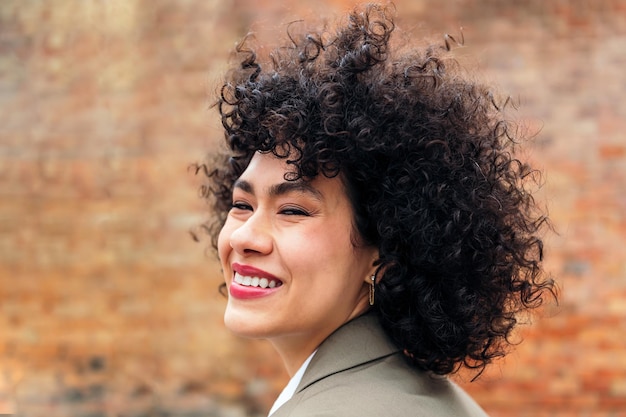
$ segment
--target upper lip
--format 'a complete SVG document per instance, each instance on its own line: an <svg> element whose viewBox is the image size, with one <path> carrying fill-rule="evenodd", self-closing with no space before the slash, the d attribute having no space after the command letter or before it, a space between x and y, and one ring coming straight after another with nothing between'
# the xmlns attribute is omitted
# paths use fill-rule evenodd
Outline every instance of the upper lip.
<svg viewBox="0 0 626 417"><path fill-rule="evenodd" d="M244 265L236 263L233 263L232 266L233 271L243 276L248 276L252 277L265 278L269 280L275 280L282 281L271 274L267 272L252 266L248 265Z"/></svg>

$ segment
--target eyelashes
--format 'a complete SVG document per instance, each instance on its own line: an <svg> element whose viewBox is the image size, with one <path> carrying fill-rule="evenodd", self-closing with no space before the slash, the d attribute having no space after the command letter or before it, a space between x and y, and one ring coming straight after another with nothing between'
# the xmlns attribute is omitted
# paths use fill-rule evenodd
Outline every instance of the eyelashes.
<svg viewBox="0 0 626 417"><path fill-rule="evenodd" d="M278 214L290 216L303 216L307 217L311 215L308 210L298 206L285 206L280 208ZM251 205L244 202L236 201L231 204L231 210L250 211L254 211Z"/></svg>
<svg viewBox="0 0 626 417"><path fill-rule="evenodd" d="M252 207L249 204L240 202L233 202L231 205L231 209L234 209L246 211L252 211Z"/></svg>
<svg viewBox="0 0 626 417"><path fill-rule="evenodd" d="M278 213L286 215L307 216L310 216L309 212L299 207L286 207L288 208L284 208Z"/></svg>

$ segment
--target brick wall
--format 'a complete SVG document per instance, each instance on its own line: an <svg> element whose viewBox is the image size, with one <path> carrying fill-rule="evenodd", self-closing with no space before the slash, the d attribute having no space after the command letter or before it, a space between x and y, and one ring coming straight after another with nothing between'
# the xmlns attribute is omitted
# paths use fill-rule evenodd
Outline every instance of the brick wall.
<svg viewBox="0 0 626 417"><path fill-rule="evenodd" d="M217 291L221 276L206 243L194 243L188 232L208 214L196 195L196 180L186 167L204 156L222 136L209 101L233 44L253 25L262 40L285 22L301 17L346 10L352 1L330 0L285 5L277 0L108 0L60 1L4 0L0 2L0 414L10 412L25 416L224 416L263 415L287 379L280 363L267 343L235 339L224 330L221 319L224 301ZM521 101L520 115L530 126L542 128L529 155L546 171L546 186L541 190L558 232L547 239L548 267L561 283L561 306L550 308L522 332L526 341L477 382L460 381L493 416L626 416L626 101L626 5L623 1L531 0L516 2L456 0L451 2L396 0L401 25L425 34L455 33L463 26L467 45L458 52L471 57L486 77Z"/></svg>

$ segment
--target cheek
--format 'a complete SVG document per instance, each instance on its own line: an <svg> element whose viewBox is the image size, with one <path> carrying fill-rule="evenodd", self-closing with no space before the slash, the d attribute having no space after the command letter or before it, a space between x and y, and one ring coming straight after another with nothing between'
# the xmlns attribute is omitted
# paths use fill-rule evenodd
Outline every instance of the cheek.
<svg viewBox="0 0 626 417"><path fill-rule="evenodd" d="M328 273L336 273L340 271L344 273L353 265L355 256L355 251L350 238L349 231L345 230L342 224L334 224L310 234L301 242L304 249L298 251L297 256L302 263L302 252L307 253L308 264L314 266L317 270L324 271Z"/></svg>

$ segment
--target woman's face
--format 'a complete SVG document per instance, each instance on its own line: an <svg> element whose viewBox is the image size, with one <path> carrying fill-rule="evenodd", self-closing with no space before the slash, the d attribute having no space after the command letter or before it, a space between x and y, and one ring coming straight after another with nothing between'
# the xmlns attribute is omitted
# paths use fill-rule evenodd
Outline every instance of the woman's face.
<svg viewBox="0 0 626 417"><path fill-rule="evenodd" d="M355 247L352 242L353 228L353 213L341 180L337 177L330 179L320 175L312 181L286 181L283 176L291 170L284 161L269 154L256 153L248 167L235 184L233 194L233 206L219 235L218 248L229 296L225 314L225 324L231 331L242 336L284 340L312 351L333 331L368 308L368 284L378 252L373 247Z"/></svg>

